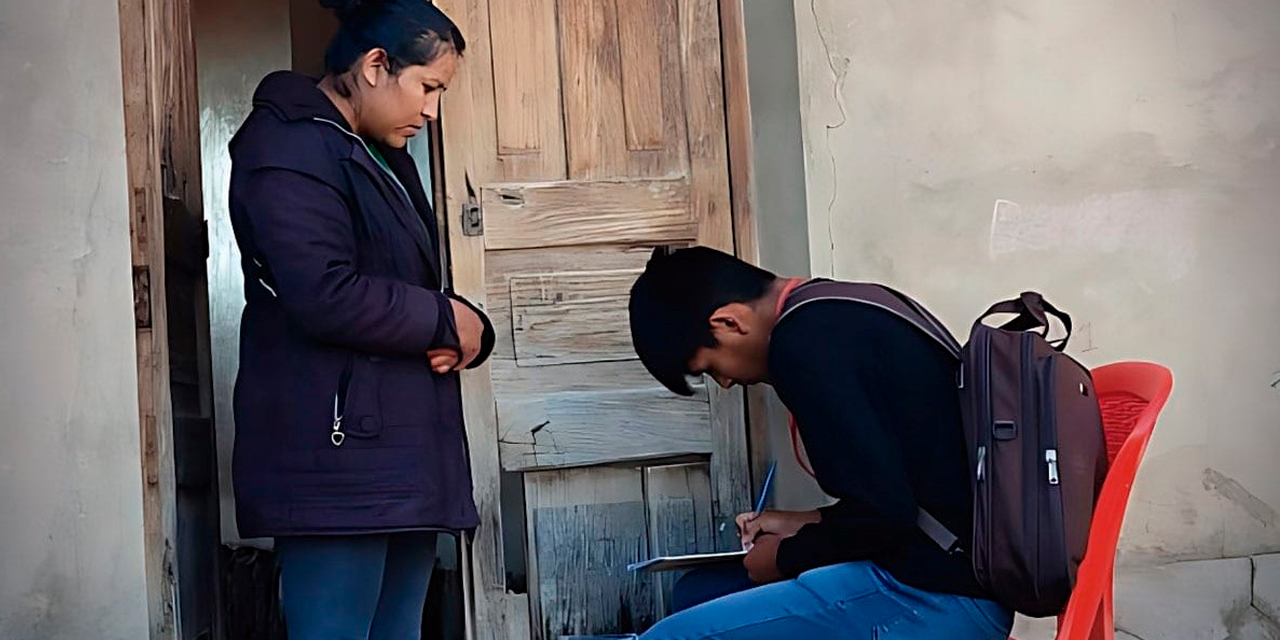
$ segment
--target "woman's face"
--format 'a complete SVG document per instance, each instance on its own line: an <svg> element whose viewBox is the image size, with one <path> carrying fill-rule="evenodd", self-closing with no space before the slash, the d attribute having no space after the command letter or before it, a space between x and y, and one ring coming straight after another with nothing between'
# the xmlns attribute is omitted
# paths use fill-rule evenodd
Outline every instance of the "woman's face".
<svg viewBox="0 0 1280 640"><path fill-rule="evenodd" d="M401 148L429 122L438 119L440 97L454 77L460 57L450 50L440 54L431 64L406 66L394 75L388 72L386 53L376 49L365 56L358 71L363 80L356 115L355 130L362 136L380 141L394 148Z"/></svg>

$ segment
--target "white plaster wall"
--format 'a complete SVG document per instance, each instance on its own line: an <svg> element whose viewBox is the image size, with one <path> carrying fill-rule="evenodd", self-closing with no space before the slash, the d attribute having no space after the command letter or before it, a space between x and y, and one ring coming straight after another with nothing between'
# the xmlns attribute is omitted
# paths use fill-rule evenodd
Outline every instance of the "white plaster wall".
<svg viewBox="0 0 1280 640"><path fill-rule="evenodd" d="M238 362L240 316L244 305L240 257L231 227L227 205L231 164L226 146L250 110L252 95L262 77L273 71L291 68L290 8L288 0L193 0L193 15L198 73L204 205L210 231L209 296L219 488L223 543L241 545L236 525L231 479L231 460L234 431L232 396ZM257 546L264 546L266 541L250 541Z"/></svg>
<svg viewBox="0 0 1280 640"><path fill-rule="evenodd" d="M797 0L811 257L814 274L885 281L909 290L938 311L959 334L989 302L1035 287L1073 314L1079 328L1072 351L1092 365L1128 358L1149 358L1173 368L1178 388L1158 428L1137 488L1124 545L1129 552L1164 559L1214 558L1280 549L1280 464L1280 343L1269 335L1280 323L1280 9L1275 0L1014 2L851 3L834 0Z"/></svg>
<svg viewBox="0 0 1280 640"><path fill-rule="evenodd" d="M796 15L792 0L750 0L742 5L747 48L748 85L752 130L753 171L751 188L761 267L796 278L810 275L802 127L799 98ZM771 506L782 509L807 509L830 501L793 458L786 411L771 389L765 389L768 435L752 444L765 449L752 455L762 462L776 461L778 465ZM757 491L766 469L754 469Z"/></svg>
<svg viewBox="0 0 1280 640"><path fill-rule="evenodd" d="M0 170L0 378L0 633L6 640L53 640L90 638L130 640L147 637L139 427L118 9L115 0L8 0L0 5Z"/></svg>
<svg viewBox="0 0 1280 640"><path fill-rule="evenodd" d="M1074 315L1078 329L1071 351L1091 365L1136 358L1158 361L1173 369L1178 386L1155 434L1131 502L1122 547L1121 566L1255 555L1280 549L1280 343L1273 336L1280 319L1280 4L1272 0L1156 0L848 2L841 0L795 0L812 273L886 282L911 292L937 311L958 335L991 302L1034 287Z"/></svg>

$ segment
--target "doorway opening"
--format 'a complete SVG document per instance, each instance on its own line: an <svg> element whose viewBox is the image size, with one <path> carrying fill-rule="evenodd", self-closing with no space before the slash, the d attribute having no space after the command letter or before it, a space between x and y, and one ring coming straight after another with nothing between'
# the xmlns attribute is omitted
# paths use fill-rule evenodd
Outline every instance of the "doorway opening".
<svg viewBox="0 0 1280 640"><path fill-rule="evenodd" d="M482 18L472 4L449 0L445 10L473 33L467 61L477 67L470 88L451 88L443 115L451 141L435 126L409 146L437 215L449 273L456 270L463 295L487 296L504 336L505 361L483 385L498 416L468 416L468 424L495 434L483 443L472 440L478 499L486 526L470 550L443 536L427 605L425 637L458 638L474 623L473 637L553 638L560 634L640 630L663 613L670 584L642 583L616 572L636 555L668 550L707 551L733 542L724 525L749 504L754 469L745 431L747 407L743 397L711 389L687 404L672 402L639 370L616 322L620 295L653 246L708 244L755 259L754 225L749 211L750 142L739 0L649 0L643 5L595 0L492 0ZM172 185L196 185L175 196L173 222L162 230L168 263L163 299L171 326L163 349L173 375L163 374L174 417L172 433L153 435L158 460L173 460L171 493L156 489L157 539L148 541L148 556L161 558L152 620L176 627L182 640L236 638L284 639L271 542L238 537L230 482L231 416L244 279L227 215L228 142L248 113L258 80L281 68L317 76L336 20L314 0L178 0L174 14L188 13L185 31L142 19L151 34L175 34L142 61L181 58L184 64L160 72L170 83L139 82L157 98L144 127L155 136L167 196ZM602 584L611 597L595 611L566 617L578 595L594 593ZM600 313L613 318L611 332L582 340L564 338L587 330ZM575 440L607 417L612 440ZM595 3L611 17L601 25L573 17ZM493 148L461 143L492 124ZM592 223L592 211L619 207L612 223ZM602 580L560 580L584 568ZM130 3L152 10L162 0L120 0ZM539 411L549 413L521 432L525 420ZM530 74L512 73L533 60L541 60ZM521 222L540 215L552 216L546 225ZM537 113L521 112L527 97ZM587 557L584 567L565 559Z"/></svg>

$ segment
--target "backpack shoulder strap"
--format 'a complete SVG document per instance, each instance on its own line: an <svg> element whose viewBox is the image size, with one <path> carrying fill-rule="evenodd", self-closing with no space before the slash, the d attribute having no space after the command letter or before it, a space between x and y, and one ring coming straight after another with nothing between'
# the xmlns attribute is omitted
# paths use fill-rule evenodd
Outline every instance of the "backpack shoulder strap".
<svg viewBox="0 0 1280 640"><path fill-rule="evenodd" d="M878 284L815 280L795 288L782 303L778 321L806 304L824 300L842 300L874 306L899 316L933 339L956 358L960 357L961 347L952 335L939 320L913 299L888 287ZM958 537L926 510L918 506L916 526L941 548L949 553L964 553ZM796 426L793 418L791 424L791 436L797 459L805 470L814 475L800 458Z"/></svg>
<svg viewBox="0 0 1280 640"><path fill-rule="evenodd" d="M796 288L782 305L779 321L804 305L824 300L844 300L878 307L903 318L935 341L956 358L960 357L961 347L952 335L939 320L918 303L904 294L880 284L823 280L814 280Z"/></svg>

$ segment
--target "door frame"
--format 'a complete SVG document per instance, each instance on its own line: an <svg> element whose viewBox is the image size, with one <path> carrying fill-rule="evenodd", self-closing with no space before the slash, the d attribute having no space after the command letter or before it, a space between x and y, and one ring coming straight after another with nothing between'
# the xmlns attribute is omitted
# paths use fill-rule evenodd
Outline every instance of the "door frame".
<svg viewBox="0 0 1280 640"><path fill-rule="evenodd" d="M139 386L139 426L143 450L142 481L149 624L152 638L178 638L177 563L174 556L177 517L164 270L163 196L175 186L166 182L165 170L181 173L183 199L197 211L201 205L200 158L190 0L166 3L155 0L119 0L126 130ZM751 109L749 100L743 0L718 0L729 178L735 254L751 263L759 260L753 192ZM502 581L501 542L485 542L484 531L463 555L468 638L477 638L475 589L478 576L472 575L472 567ZM445 172L446 148L433 142L437 212L447 234L463 204L449 194L458 193L458 176ZM763 469L759 456L768 433L763 396L748 390L745 422L750 453L750 476L757 484ZM506 628L527 637L529 628L527 596L512 596L481 616L497 621L490 629ZM495 458L480 462L475 471L498 477L500 466ZM483 284L483 274L454 274L455 281ZM481 526L500 534L501 517L486 519ZM464 402L473 407L491 399L468 394ZM451 250L463 252L475 249L453 239ZM165 118L174 113L178 126Z"/></svg>
<svg viewBox="0 0 1280 640"><path fill-rule="evenodd" d="M144 555L150 640L168 640L182 637L179 590L177 486L165 266L165 199L179 201L194 218L203 219L200 137L191 0L118 0L125 124L125 147L130 210L130 232L136 338L143 511ZM197 345L201 383L210 382L207 309L197 311L196 323L206 328ZM214 602L213 634L221 634L218 602ZM215 587L215 599L220 599L220 590Z"/></svg>
<svg viewBox="0 0 1280 640"><path fill-rule="evenodd" d="M496 432L488 435L485 443L477 447L475 427L494 428L496 418L478 426L469 422L468 431L472 437L471 460L481 524L475 536L463 538L464 614L467 640L529 640L533 622L530 594L507 592L503 549L500 483L502 468L498 456ZM754 205L752 124L748 85L747 52L743 0L714 0L718 6L729 191L734 254L756 265L760 259ZM485 298L483 265L484 237L463 235L462 210L475 201L463 194L474 193L478 200L478 185L467 185L464 173L448 167L470 167L471 98L469 81L451 92L449 98L462 103L442 120L432 150L437 216L441 220L442 239L448 245L447 268L454 288L483 304ZM763 456L768 430L765 394L759 390L747 390L744 401L749 490L755 492L764 470ZM463 410L469 417L494 413L494 396L487 366L463 374ZM476 6L476 0L432 0L441 5ZM448 116L465 135L451 137ZM456 15L465 33L472 26ZM459 254L470 258L457 261Z"/></svg>
<svg viewBox="0 0 1280 640"><path fill-rule="evenodd" d="M761 260L755 202L755 180L752 112L749 91L749 72L744 0L720 0L722 56L728 141L729 173L736 257L758 266ZM769 434L771 430L768 391L759 385L746 388L746 421L748 452L753 495L757 492L769 465Z"/></svg>

